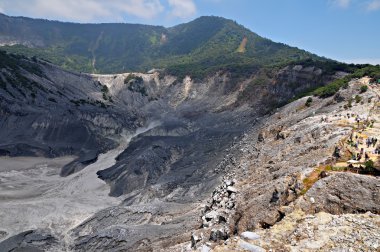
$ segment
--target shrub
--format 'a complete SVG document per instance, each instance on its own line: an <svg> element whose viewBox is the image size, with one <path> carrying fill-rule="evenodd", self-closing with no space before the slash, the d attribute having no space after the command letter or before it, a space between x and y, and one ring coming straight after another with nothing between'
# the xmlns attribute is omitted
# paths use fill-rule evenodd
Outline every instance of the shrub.
<svg viewBox="0 0 380 252"><path fill-rule="evenodd" d="M350 82L350 77L348 76L345 77L341 79L338 79L322 87L317 88L313 93L316 96L318 96L322 98L326 98L332 96L339 91L340 88L342 87L346 88L348 85L349 80Z"/></svg>
<svg viewBox="0 0 380 252"><path fill-rule="evenodd" d="M348 101L347 106L348 108L352 108L352 99L351 97Z"/></svg>
<svg viewBox="0 0 380 252"><path fill-rule="evenodd" d="M305 106L310 107L312 102L313 101L311 97L309 97L306 101Z"/></svg>
<svg viewBox="0 0 380 252"><path fill-rule="evenodd" d="M101 91L104 93L108 93L109 91L108 87L105 85L103 85Z"/></svg>
<svg viewBox="0 0 380 252"><path fill-rule="evenodd" d="M358 95L355 96L355 101L356 103L360 103L362 99L362 97Z"/></svg>
<svg viewBox="0 0 380 252"><path fill-rule="evenodd" d="M129 74L124 80L124 84L126 84L126 86L129 82L130 81L134 79L133 76L133 74Z"/></svg>
<svg viewBox="0 0 380 252"><path fill-rule="evenodd" d="M124 80L124 84L130 84L130 82L134 82L141 83L143 82L143 78L139 76L137 76L133 74L129 74Z"/></svg>
<svg viewBox="0 0 380 252"><path fill-rule="evenodd" d="M375 168L374 165L374 161L370 160L367 160L365 163L365 172L371 173L373 172Z"/></svg>
<svg viewBox="0 0 380 252"><path fill-rule="evenodd" d="M368 90L368 86L366 85L362 85L360 88L360 93L364 93Z"/></svg>

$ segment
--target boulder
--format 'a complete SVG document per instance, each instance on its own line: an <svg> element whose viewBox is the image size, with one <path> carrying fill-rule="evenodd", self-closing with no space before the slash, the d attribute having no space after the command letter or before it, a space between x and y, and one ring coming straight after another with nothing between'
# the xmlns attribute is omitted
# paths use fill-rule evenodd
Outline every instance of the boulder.
<svg viewBox="0 0 380 252"><path fill-rule="evenodd" d="M232 186L233 184L231 180L225 180L225 184L228 186Z"/></svg>
<svg viewBox="0 0 380 252"><path fill-rule="evenodd" d="M191 237L191 246L192 248L196 248L197 243L202 239L197 235L193 233Z"/></svg>
<svg viewBox="0 0 380 252"><path fill-rule="evenodd" d="M241 232L241 236L240 234L241 238L242 238L250 240L255 240L260 239L260 236L257 234L253 232L246 231L242 233Z"/></svg>
<svg viewBox="0 0 380 252"><path fill-rule="evenodd" d="M305 212L312 213L323 211L333 214L352 213L363 213L369 211L378 214L380 213L380 187L376 187L379 183L379 179L375 177L350 173L333 173L329 176L320 180L311 187L304 197L300 199L297 203Z"/></svg>
<svg viewBox="0 0 380 252"><path fill-rule="evenodd" d="M218 212L214 210L212 211L211 211L207 213L206 213L205 217L207 221L210 221L214 219L217 219L218 215Z"/></svg>
<svg viewBox="0 0 380 252"><path fill-rule="evenodd" d="M232 193L237 193L238 190L234 187L232 186L228 186L227 188L227 192Z"/></svg>
<svg viewBox="0 0 380 252"><path fill-rule="evenodd" d="M214 242L216 242L220 240L227 240L229 236L228 231L223 227L221 227L217 229L212 229L210 235L210 240Z"/></svg>

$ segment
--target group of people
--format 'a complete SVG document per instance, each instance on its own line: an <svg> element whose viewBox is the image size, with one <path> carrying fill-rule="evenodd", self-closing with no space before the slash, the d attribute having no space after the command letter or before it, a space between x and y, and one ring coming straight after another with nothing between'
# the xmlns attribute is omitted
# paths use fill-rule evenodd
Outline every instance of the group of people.
<svg viewBox="0 0 380 252"><path fill-rule="evenodd" d="M367 138L366 141L366 145L368 149L371 145L374 147L375 147L377 142L377 138L371 137L372 138Z"/></svg>
<svg viewBox="0 0 380 252"><path fill-rule="evenodd" d="M355 155L353 155L352 159L355 160L360 161L362 158L364 154L365 161L369 160L369 156L367 152L364 151L364 148L361 148L360 152L359 152Z"/></svg>
<svg viewBox="0 0 380 252"><path fill-rule="evenodd" d="M380 145L378 145L374 150L374 154L380 154Z"/></svg>
<svg viewBox="0 0 380 252"><path fill-rule="evenodd" d="M365 140L365 144L367 148L370 148L371 146L376 149L373 150L373 154L380 154L380 145L377 145L377 143L378 139L375 137L369 137ZM355 160L360 161L364 156L364 158L366 162L369 158L369 154L363 149L365 148L360 148L360 150L357 154L353 154L352 159ZM363 143L363 138L358 136L358 135L353 136L353 134L351 134L350 139L350 141L352 145L355 149L359 150L359 145Z"/></svg>
<svg viewBox="0 0 380 252"><path fill-rule="evenodd" d="M357 149L359 148L359 144L361 144L361 142L363 139L361 136L360 139L358 135L355 135L355 140L352 138L354 138L352 133L350 136L350 143L351 141L353 148L354 146L356 150Z"/></svg>

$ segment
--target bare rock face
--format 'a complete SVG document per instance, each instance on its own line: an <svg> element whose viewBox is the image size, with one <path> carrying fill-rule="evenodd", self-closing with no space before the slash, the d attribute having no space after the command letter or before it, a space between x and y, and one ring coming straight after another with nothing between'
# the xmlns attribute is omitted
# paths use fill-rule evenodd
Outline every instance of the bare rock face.
<svg viewBox="0 0 380 252"><path fill-rule="evenodd" d="M336 173L318 181L297 203L305 212L312 213L320 212L321 211L333 214L352 213L364 213L368 211L373 213L380 214L380 182L379 178L368 176L349 173ZM311 197L314 200L310 201Z"/></svg>
<svg viewBox="0 0 380 252"><path fill-rule="evenodd" d="M258 249L257 251L266 251L270 250L277 251L371 251L376 252L380 247L380 217L371 213L361 214L353 214L333 215L323 212L313 215L308 215L300 210L296 210L287 216L280 222L275 225L270 229L259 230L257 233L262 238L254 240L242 240L238 238L223 248L230 251L234 251L243 245L245 249L250 247ZM218 246L215 250L218 251Z"/></svg>
<svg viewBox="0 0 380 252"><path fill-rule="evenodd" d="M40 252L50 250L59 243L58 242L57 238L52 235L49 231L45 230L30 230L21 233L15 236L11 237L0 243L0 251L21 251Z"/></svg>

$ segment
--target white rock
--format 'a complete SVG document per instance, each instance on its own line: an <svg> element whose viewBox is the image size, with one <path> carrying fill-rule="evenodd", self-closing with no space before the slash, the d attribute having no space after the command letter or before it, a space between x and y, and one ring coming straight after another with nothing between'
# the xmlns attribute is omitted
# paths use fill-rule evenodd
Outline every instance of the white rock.
<svg viewBox="0 0 380 252"><path fill-rule="evenodd" d="M265 249L264 249L260 247L249 243L242 240L241 239L238 243L238 244L240 247L241 248L247 250L251 252L266 252Z"/></svg>
<svg viewBox="0 0 380 252"><path fill-rule="evenodd" d="M230 197L233 201L236 197L236 194L234 193L232 193Z"/></svg>
<svg viewBox="0 0 380 252"><path fill-rule="evenodd" d="M200 251L203 252L210 252L211 250L211 248L205 245L202 246Z"/></svg>
<svg viewBox="0 0 380 252"><path fill-rule="evenodd" d="M214 210L209 212L205 215L206 220L207 219L216 219L218 216L218 212L217 212Z"/></svg>
<svg viewBox="0 0 380 252"><path fill-rule="evenodd" d="M237 191L237 189L236 188L232 186L228 186L227 189L228 192L232 193L236 193Z"/></svg>
<svg viewBox="0 0 380 252"><path fill-rule="evenodd" d="M246 232L241 233L240 237L241 236L243 238L251 240L255 240L260 239L260 236L257 234L253 232L246 231Z"/></svg>

